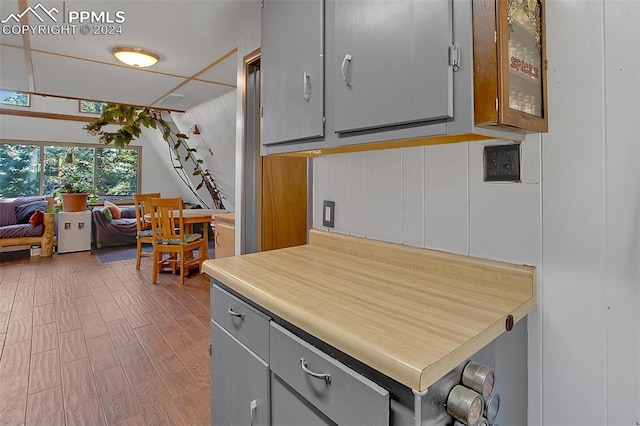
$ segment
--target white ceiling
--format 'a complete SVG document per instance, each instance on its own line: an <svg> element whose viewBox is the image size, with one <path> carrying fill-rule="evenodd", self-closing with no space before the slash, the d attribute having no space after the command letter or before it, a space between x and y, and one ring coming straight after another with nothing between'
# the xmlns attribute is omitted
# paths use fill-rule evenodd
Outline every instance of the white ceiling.
<svg viewBox="0 0 640 426"><path fill-rule="evenodd" d="M237 40L254 31L259 31L260 19L260 0L188 0L68 1L0 0L0 18L2 30L0 42L0 88L9 90L82 99L185 110L235 89L237 56L235 52ZM144 69L129 67L116 60L110 52L117 46L134 46L155 52L160 55L160 61L152 67ZM24 37L13 17L26 10L20 24L38 25L46 31L65 28L75 34L30 34ZM112 23L70 21L74 11L94 12ZM93 30L120 30L122 34L96 35ZM81 35L82 25L88 25L89 34ZM122 23L112 22L120 17L125 17ZM18 34L4 34L15 30ZM170 94L178 95L164 100ZM45 9L54 17L47 16Z"/></svg>

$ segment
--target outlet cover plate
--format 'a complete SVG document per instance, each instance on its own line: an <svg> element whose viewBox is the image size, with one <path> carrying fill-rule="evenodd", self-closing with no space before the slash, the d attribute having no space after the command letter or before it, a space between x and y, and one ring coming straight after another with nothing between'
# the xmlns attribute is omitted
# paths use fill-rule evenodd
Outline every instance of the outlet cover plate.
<svg viewBox="0 0 640 426"><path fill-rule="evenodd" d="M520 144L509 144L507 145L484 146L484 181L493 182L501 181L514 182L520 182L521 176Z"/></svg>
<svg viewBox="0 0 640 426"><path fill-rule="evenodd" d="M322 214L323 220L323 226L331 228L335 227L334 226L335 210L335 202L333 201L323 200L323 210Z"/></svg>

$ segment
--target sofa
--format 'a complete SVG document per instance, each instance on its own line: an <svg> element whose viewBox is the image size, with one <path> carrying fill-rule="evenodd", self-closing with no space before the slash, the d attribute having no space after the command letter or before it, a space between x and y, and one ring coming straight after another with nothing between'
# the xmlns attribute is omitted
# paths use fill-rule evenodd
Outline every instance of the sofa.
<svg viewBox="0 0 640 426"><path fill-rule="evenodd" d="M136 244L137 227L136 226L136 218L134 206L118 206L120 218L116 218L110 212L104 213L109 207L95 207L92 212L92 224L94 243L97 248L123 245Z"/></svg>
<svg viewBox="0 0 640 426"><path fill-rule="evenodd" d="M53 254L55 223L55 217L53 213L46 213L52 211L54 201L52 197L32 196L30 197L0 198L0 248L39 244L41 248L41 256L49 256Z"/></svg>

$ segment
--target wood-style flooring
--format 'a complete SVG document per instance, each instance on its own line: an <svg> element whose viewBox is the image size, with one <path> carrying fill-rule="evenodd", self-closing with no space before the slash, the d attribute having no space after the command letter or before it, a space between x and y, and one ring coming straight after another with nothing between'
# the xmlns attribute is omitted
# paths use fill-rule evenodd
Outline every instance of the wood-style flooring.
<svg viewBox="0 0 640 426"><path fill-rule="evenodd" d="M157 285L151 284L150 258L142 258L142 270L135 271L135 259L103 264L88 251L0 264L0 425L208 425L210 421L210 384L208 351L209 335L209 285L206 275L194 275L186 279L182 289L176 275L160 274Z"/></svg>

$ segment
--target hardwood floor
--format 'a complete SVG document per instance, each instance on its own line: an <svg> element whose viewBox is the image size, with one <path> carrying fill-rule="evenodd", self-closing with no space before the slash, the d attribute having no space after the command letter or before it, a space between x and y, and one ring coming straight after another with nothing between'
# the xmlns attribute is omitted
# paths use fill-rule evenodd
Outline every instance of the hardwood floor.
<svg viewBox="0 0 640 426"><path fill-rule="evenodd" d="M209 335L209 282L206 275L186 277L184 287L180 288L177 275L160 274L157 285L151 284L150 258L143 258L141 271L135 271L135 259L102 264L88 251L19 262L0 263L0 425L208 425L210 421L210 384L208 351Z"/></svg>

